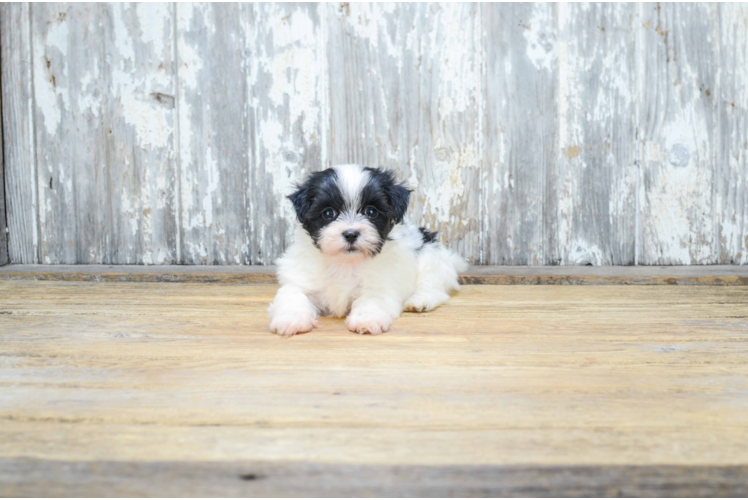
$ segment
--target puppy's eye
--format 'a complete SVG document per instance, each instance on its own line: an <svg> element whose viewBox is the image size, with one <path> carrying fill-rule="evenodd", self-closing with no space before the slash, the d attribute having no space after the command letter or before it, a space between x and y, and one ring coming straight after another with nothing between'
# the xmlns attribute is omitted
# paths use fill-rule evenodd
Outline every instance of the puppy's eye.
<svg viewBox="0 0 748 500"><path fill-rule="evenodd" d="M379 212L373 207L370 206L365 209L365 215L368 217L373 218L377 216Z"/></svg>
<svg viewBox="0 0 748 500"><path fill-rule="evenodd" d="M327 220L331 220L335 217L336 213L334 209L330 208L326 208L322 213L323 218Z"/></svg>

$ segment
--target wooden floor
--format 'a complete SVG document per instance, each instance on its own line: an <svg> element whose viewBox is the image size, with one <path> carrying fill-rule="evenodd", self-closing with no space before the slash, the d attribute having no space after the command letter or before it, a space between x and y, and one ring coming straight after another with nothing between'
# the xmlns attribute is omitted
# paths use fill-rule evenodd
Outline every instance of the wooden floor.
<svg viewBox="0 0 748 500"><path fill-rule="evenodd" d="M340 319L323 319L314 332L285 340L269 333L265 310L276 289L274 284L68 282L0 279L0 496L225 495L532 496L555 495L748 495L748 286L467 286L446 305L428 314L404 314L384 336L361 336L349 333Z"/></svg>

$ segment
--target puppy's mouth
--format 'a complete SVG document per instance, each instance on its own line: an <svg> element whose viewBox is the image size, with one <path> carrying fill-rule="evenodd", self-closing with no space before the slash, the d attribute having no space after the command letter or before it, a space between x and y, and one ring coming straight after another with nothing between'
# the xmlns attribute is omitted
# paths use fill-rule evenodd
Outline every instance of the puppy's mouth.
<svg viewBox="0 0 748 500"><path fill-rule="evenodd" d="M348 245L346 249L343 251L346 253L358 253L362 251L357 247L354 245Z"/></svg>

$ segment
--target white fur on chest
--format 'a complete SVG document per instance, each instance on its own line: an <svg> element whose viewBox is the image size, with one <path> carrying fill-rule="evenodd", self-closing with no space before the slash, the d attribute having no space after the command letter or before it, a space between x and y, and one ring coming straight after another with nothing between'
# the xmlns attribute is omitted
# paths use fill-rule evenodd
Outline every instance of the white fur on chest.
<svg viewBox="0 0 748 500"><path fill-rule="evenodd" d="M356 265L341 265L328 268L323 278L319 288L310 293L310 298L319 309L322 315L338 317L345 317L350 310L352 303L360 294L364 278Z"/></svg>
<svg viewBox="0 0 748 500"><path fill-rule="evenodd" d="M417 264L416 259L419 242L416 235L411 228L403 226L394 231L391 239L384 245L380 254L373 258L364 259L353 255L349 261L326 257L317 251L310 239L302 230L297 231L296 242L279 262L279 280L281 284L292 284L301 287L322 315L344 317L349 313L353 302L365 292L377 291L398 297L403 301L414 292L417 281Z"/></svg>

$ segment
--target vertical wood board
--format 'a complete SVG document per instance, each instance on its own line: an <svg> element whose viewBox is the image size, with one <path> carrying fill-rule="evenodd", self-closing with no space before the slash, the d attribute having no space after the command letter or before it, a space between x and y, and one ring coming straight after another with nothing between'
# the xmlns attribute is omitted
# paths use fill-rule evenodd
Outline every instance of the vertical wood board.
<svg viewBox="0 0 748 500"><path fill-rule="evenodd" d="M640 4L642 46L638 56L642 58L640 95L639 128L642 145L642 173L640 225L642 241L640 263L661 265L714 264L718 262L715 232L715 163L717 143L717 102L719 94L717 87L717 6L713 4Z"/></svg>
<svg viewBox="0 0 748 500"><path fill-rule="evenodd" d="M2 94L3 146L8 233L8 249L10 261L14 263L36 263L38 259L38 231L36 177L34 153L33 93L31 61L30 3L1 3L0 8L0 64L1 78L0 87Z"/></svg>
<svg viewBox="0 0 748 500"><path fill-rule="evenodd" d="M247 258L247 182L249 146L247 142L245 104L248 98L244 73L244 42L245 36L244 7L237 4L177 4L176 30L177 34L180 184L181 188L182 264L247 264Z"/></svg>
<svg viewBox="0 0 748 500"><path fill-rule="evenodd" d="M557 93L558 89L557 24L557 7L551 4L483 4L483 34L485 55L483 138L484 150L481 180L482 192L482 263L536 265L553 263L547 245L555 246L557 230L555 214L547 215L545 210L558 204L553 179L549 177L550 168L556 160L558 146Z"/></svg>
<svg viewBox="0 0 748 500"><path fill-rule="evenodd" d="M293 192L295 184L302 181L310 173L322 169L325 162L323 148L325 75L324 34L320 12L324 5L305 3L247 4L246 73L249 96L247 108L249 141L252 160L248 183L248 263L272 265L293 239L295 213L287 196Z"/></svg>
<svg viewBox="0 0 748 500"><path fill-rule="evenodd" d="M638 175L638 144L636 138L636 101L638 82L636 59L637 49L636 25L638 14L636 5L627 3L583 4L559 4L558 81L559 144L549 176L556 205L547 207L548 227L555 228L548 248L549 262L567 265L634 265L636 232L636 191Z"/></svg>

